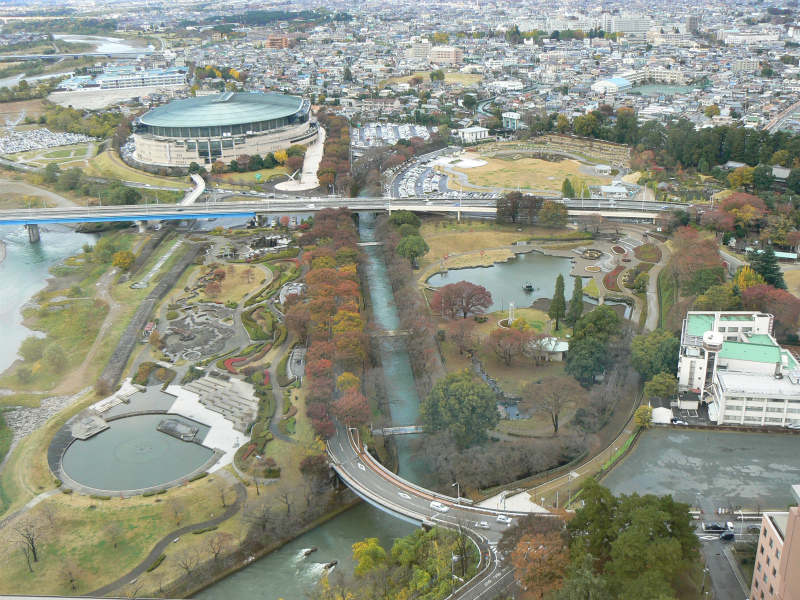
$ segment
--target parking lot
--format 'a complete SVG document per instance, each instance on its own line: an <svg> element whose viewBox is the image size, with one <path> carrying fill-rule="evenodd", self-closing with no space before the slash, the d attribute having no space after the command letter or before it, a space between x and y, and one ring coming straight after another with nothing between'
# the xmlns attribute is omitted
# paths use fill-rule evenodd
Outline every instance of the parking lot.
<svg viewBox="0 0 800 600"><path fill-rule="evenodd" d="M448 188L448 175L436 171L433 166L428 166L427 159L421 162L417 162L397 175L392 184L391 195L396 198L422 198L427 196L446 199L457 203L461 199L479 199L490 200L486 206L494 206L496 199L500 197L500 193L460 191Z"/></svg>
<svg viewBox="0 0 800 600"><path fill-rule="evenodd" d="M734 510L739 506L745 510L784 509L791 500L790 485L800 482L800 434L786 435L681 429L681 425L647 430L643 433L630 453L602 479L602 483L615 493L670 494L679 501L690 503L694 509L698 504L709 514L720 508Z"/></svg>
<svg viewBox="0 0 800 600"><path fill-rule="evenodd" d="M430 127L406 124L398 125L388 124L368 123L366 126L352 129L351 134L351 139L353 147L360 148L365 148L395 145L400 139L409 140L414 137L418 137L428 142L435 128Z"/></svg>

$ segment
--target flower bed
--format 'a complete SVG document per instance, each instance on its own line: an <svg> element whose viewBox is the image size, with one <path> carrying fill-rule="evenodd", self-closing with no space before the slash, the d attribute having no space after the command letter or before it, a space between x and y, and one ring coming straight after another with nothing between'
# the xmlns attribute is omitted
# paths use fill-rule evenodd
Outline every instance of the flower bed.
<svg viewBox="0 0 800 600"><path fill-rule="evenodd" d="M257 448L257 444L250 444L248 447L246 452L242 458L242 461L246 460Z"/></svg>
<svg viewBox="0 0 800 600"><path fill-rule="evenodd" d="M606 289L610 291L621 291L617 284L617 280L619 275L625 268L624 266L617 266L614 270L607 274L603 279L603 284Z"/></svg>
<svg viewBox="0 0 800 600"><path fill-rule="evenodd" d="M619 246L614 246L613 245L612 250L615 254L626 254L626 250L623 247Z"/></svg>
<svg viewBox="0 0 800 600"><path fill-rule="evenodd" d="M663 256L659 247L653 244L648 243L639 246L634 249L634 255L638 260L647 262L656 263L660 261Z"/></svg>
<svg viewBox="0 0 800 600"><path fill-rule="evenodd" d="M591 265L593 266L589 266L585 267L585 271L594 273L597 272L601 271L601 268L597 266Z"/></svg>

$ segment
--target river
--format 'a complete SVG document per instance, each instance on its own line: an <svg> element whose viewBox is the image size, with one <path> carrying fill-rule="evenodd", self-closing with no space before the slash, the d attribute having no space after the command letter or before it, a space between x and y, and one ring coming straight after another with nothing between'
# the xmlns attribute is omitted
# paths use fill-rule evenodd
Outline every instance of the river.
<svg viewBox="0 0 800 600"><path fill-rule="evenodd" d="M22 341L34 332L22 325L21 307L46 285L46 279L50 276L48 269L61 261L80 252L83 245L87 243L93 244L96 239L94 235L74 233L72 229L61 225L50 225L40 228L41 242L33 244L29 243L27 230L21 226L4 226L0 228L0 241L5 243L6 257L0 264L0 330L3 336L4 342L0 347L0 372L6 370L17 358L17 352Z"/></svg>
<svg viewBox="0 0 800 600"><path fill-rule="evenodd" d="M96 47L88 52L111 53L134 52L142 49L141 47L132 45L129 40L111 37L64 34L53 34L53 38L67 42L86 42L94 44ZM27 77L23 74L0 79L0 87L15 87L23 79L33 85L43 80L56 77L72 75L75 72L70 70L61 72ZM151 45L148 49L154 49Z"/></svg>
<svg viewBox="0 0 800 600"><path fill-rule="evenodd" d="M309 591L322 575L323 565L335 559L340 560L336 568L352 573L354 566L352 559L352 544L368 537L377 537L385 549L390 549L395 538L409 535L415 530L414 526L364 503L330 520L272 553L197 594L195 598L214 600L241 600L256 597L272 600L307 600ZM385 339L381 341L380 354L393 425L413 424L419 415L419 402L409 359L402 344ZM376 324L387 329L398 329L399 319L395 306L393 294L381 248L370 246L362 248L367 256L367 269L374 320ZM409 445L413 436L398 436L396 440L400 466L399 475L411 481L425 485L427 472L425 465L412 460ZM375 216L371 214L360 213L359 230L362 241L374 241ZM318 545L319 550L307 558L303 556L304 550Z"/></svg>

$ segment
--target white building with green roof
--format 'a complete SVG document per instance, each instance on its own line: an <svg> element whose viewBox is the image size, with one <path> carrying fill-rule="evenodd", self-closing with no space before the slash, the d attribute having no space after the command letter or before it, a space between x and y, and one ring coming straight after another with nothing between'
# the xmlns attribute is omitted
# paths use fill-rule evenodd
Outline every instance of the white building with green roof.
<svg viewBox="0 0 800 600"><path fill-rule="evenodd" d="M772 334L774 319L772 315L758 312L702 312L690 311L683 323L678 370L678 382L680 391L694 391L708 406L710 419L720 424L783 426L800 423L800 359L790 351L779 346Z"/></svg>

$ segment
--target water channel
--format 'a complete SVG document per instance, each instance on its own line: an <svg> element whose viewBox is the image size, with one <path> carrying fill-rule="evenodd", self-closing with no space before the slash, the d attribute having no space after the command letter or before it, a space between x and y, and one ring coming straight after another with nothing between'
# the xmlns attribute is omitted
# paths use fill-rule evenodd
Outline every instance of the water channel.
<svg viewBox="0 0 800 600"><path fill-rule="evenodd" d="M93 244L97 237L93 235L74 233L72 229L61 225L49 225L40 229L41 242L33 244L29 243L27 230L21 226L3 226L0 230L0 245L5 244L5 260L0 261L0 329L4 342L0 347L0 372L6 370L17 358L17 352L22 341L35 333L21 324L23 319L19 309L28 301L46 284L46 280L50 275L47 269L63 260L80 252L83 245L87 243ZM4 253L0 249L0 257Z"/></svg>

